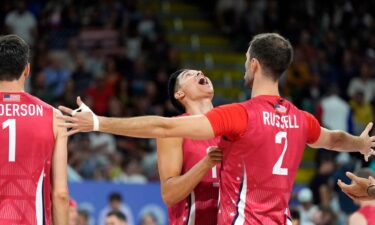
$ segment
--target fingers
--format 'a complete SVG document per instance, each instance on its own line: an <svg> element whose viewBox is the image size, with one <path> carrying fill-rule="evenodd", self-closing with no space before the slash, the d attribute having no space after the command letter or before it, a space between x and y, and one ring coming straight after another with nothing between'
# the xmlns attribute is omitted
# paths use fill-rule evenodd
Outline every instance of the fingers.
<svg viewBox="0 0 375 225"><path fill-rule="evenodd" d="M369 180L371 185L375 185L375 179L371 176L369 176Z"/></svg>
<svg viewBox="0 0 375 225"><path fill-rule="evenodd" d="M373 127L373 123L371 122L369 123L368 124L365 129L364 132L364 133L368 134L372 128Z"/></svg>
<svg viewBox="0 0 375 225"><path fill-rule="evenodd" d="M337 183L340 188L343 189L349 189L350 187L350 185L346 184L339 179Z"/></svg>
<svg viewBox="0 0 375 225"><path fill-rule="evenodd" d="M74 117L61 115L57 115L56 118L62 120L66 122L72 122L70 123L78 122L78 119Z"/></svg>
<svg viewBox="0 0 375 225"><path fill-rule="evenodd" d="M370 139L373 143L375 140L375 136L371 136Z"/></svg>
<svg viewBox="0 0 375 225"><path fill-rule="evenodd" d="M58 109L64 113L67 114L72 115L73 111L73 110L67 107L63 106L59 106Z"/></svg>
<svg viewBox="0 0 375 225"><path fill-rule="evenodd" d="M79 132L81 132L77 129L73 129L69 131L64 135L69 136L70 136Z"/></svg>
<svg viewBox="0 0 375 225"><path fill-rule="evenodd" d="M346 176L348 177L353 181L357 183L361 183L362 182L361 179L352 173L350 172L346 172Z"/></svg>
<svg viewBox="0 0 375 225"><path fill-rule="evenodd" d="M69 128L76 128L79 126L77 124L69 123L58 123L59 128L60 127Z"/></svg>
<svg viewBox="0 0 375 225"><path fill-rule="evenodd" d="M80 107L83 102L82 101L80 97L81 96L78 96L76 102L79 107Z"/></svg>

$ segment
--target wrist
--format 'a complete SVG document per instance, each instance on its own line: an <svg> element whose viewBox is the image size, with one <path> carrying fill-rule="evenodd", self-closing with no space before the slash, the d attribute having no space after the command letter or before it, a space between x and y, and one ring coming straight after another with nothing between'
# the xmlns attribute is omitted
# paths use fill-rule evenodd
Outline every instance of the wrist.
<svg viewBox="0 0 375 225"><path fill-rule="evenodd" d="M204 164L204 169L207 170L211 169L213 166L211 162L210 161L208 156L205 156L202 160L203 166Z"/></svg>

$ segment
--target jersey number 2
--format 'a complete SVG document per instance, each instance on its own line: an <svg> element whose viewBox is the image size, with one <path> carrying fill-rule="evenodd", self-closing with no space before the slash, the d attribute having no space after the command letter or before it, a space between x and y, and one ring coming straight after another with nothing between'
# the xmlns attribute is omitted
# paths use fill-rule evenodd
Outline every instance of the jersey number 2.
<svg viewBox="0 0 375 225"><path fill-rule="evenodd" d="M9 150L8 161L11 162L15 162L15 158L16 140L16 120L14 119L9 119L5 121L4 121L2 125L2 128L5 129L9 127Z"/></svg>
<svg viewBox="0 0 375 225"><path fill-rule="evenodd" d="M285 141L282 153L281 154L274 166L273 169L272 173L278 175L288 175L288 170L287 168L283 168L281 167L282 165L283 159L286 152L288 143L287 138L287 132L281 131L276 134L275 139L276 144L282 144L282 139L285 139Z"/></svg>

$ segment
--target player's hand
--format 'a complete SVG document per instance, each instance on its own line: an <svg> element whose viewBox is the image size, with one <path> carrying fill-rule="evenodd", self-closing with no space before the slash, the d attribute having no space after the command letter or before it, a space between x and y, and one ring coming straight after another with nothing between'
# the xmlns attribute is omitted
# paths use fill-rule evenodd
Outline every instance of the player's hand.
<svg viewBox="0 0 375 225"><path fill-rule="evenodd" d="M222 161L222 154L221 149L216 146L210 146L207 151L207 154L205 158L204 158L209 168L211 168Z"/></svg>
<svg viewBox="0 0 375 225"><path fill-rule="evenodd" d="M355 175L353 173L347 172L346 175L351 179L352 183L348 185L349 184L346 184L340 180L339 179L337 183L343 192L348 195L352 199L357 201L362 200L374 200L374 197L370 197L368 193L368 189L370 185L375 185L375 181L374 178L370 177L369 179L362 178Z"/></svg>
<svg viewBox="0 0 375 225"><path fill-rule="evenodd" d="M365 144L363 149L360 149L360 152L364 155L365 161L369 161L367 160L373 155L375 155L375 151L371 148L375 147L375 136L369 136L369 132L370 132L373 126L373 124L371 121L366 127L362 133L361 132L360 138L362 138L364 140Z"/></svg>
<svg viewBox="0 0 375 225"><path fill-rule="evenodd" d="M64 113L72 116L60 115L56 117L66 122L60 123L59 126L67 128L71 128L70 129L67 133L68 136L72 135L79 132L88 132L93 131L93 114L90 109L88 108L89 111L84 111L78 112L77 110L73 110L67 107L63 106L59 106L58 109ZM80 108L83 103L79 96L78 98L77 96L77 104Z"/></svg>

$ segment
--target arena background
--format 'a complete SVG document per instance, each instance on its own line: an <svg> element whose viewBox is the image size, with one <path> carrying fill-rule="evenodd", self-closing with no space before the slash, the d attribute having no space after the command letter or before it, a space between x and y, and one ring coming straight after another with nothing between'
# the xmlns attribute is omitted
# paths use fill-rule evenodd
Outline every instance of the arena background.
<svg viewBox="0 0 375 225"><path fill-rule="evenodd" d="M206 0L202 1L100 0L31 0L25 1L3 0L0 5L1 34L16 33L29 43L32 49L32 73L27 85L28 91L54 106L63 105L75 107L75 97L80 96L97 114L118 117L152 114L171 116L178 114L167 100L167 81L169 74L180 68L200 69L213 81L215 88L214 105L249 99L249 91L244 90L242 82L244 70L245 52L253 35L262 32L278 32L290 40L295 50L294 62L282 80L281 87L282 95L291 100L299 107L314 114L325 128L345 130L358 135L368 121L373 121L375 88L375 28L374 15L375 1L355 0L328 1L324 0ZM123 201L131 210L136 224L147 225L166 225L166 209L161 200L156 163L155 140L135 139L97 133L75 135L69 139L70 191L79 208L89 216L88 224L97 224L99 212L107 205L108 194L118 192L123 196ZM308 186L312 191L312 203L318 208L313 224L345 225L347 216L358 208L336 186L338 177L347 182L343 172L361 167L375 168L374 160L366 165L359 154L338 154L326 151L306 149L297 177L291 203L292 208L299 209L298 192ZM309 192L300 192L300 201L309 201ZM156 221L143 219L148 213L156 217Z"/></svg>

